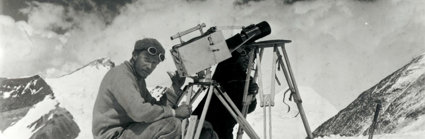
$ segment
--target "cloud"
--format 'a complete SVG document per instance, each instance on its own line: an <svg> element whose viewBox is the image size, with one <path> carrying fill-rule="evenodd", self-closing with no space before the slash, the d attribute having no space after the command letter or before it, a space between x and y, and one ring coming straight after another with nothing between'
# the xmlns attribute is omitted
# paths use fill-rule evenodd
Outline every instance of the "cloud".
<svg viewBox="0 0 425 139"><path fill-rule="evenodd" d="M65 11L65 7L53 4L47 3L33 2L28 5L30 6L20 10L22 13L28 15L28 24L32 26L31 27L45 31L66 30L70 29L73 25L73 22L66 21L72 18L69 18Z"/></svg>
<svg viewBox="0 0 425 139"><path fill-rule="evenodd" d="M0 76L7 77L11 77L30 76L36 74L40 74L44 76L58 76L68 72L80 66L81 62L77 59L75 54L70 52L72 48L66 46L71 35L70 33L60 34L56 33L57 30L70 30L74 28L73 22L66 21L66 17L70 14L65 12L65 8L54 4L34 2L31 6L22 10L23 12L28 14L28 22L22 21L15 21L11 18L7 16L1 15L0 25L2 30L0 43L2 54ZM46 73L49 68L49 75Z"/></svg>

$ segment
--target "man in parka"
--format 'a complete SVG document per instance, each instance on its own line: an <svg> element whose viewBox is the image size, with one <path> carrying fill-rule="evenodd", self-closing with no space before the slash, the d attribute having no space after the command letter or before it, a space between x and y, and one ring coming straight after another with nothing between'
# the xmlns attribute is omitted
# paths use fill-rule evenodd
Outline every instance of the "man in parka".
<svg viewBox="0 0 425 139"><path fill-rule="evenodd" d="M175 109L167 105L167 98L165 94L159 101L152 97L146 87L145 79L156 67L164 58L165 50L156 39L148 38L136 41L131 60L123 63L107 72L101 83L93 112L92 132L95 139L151 139L164 138L168 139L180 138L181 134L181 119L189 117L191 112L191 107L184 104ZM184 82L173 82L173 87L180 87Z"/></svg>

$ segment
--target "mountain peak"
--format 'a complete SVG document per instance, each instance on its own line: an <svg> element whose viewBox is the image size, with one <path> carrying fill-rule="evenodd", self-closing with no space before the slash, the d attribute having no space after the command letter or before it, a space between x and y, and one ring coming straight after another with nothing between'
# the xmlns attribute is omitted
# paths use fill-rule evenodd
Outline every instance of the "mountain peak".
<svg viewBox="0 0 425 139"><path fill-rule="evenodd" d="M422 54L412 59L413 60L409 63L425 63L425 53Z"/></svg>
<svg viewBox="0 0 425 139"><path fill-rule="evenodd" d="M377 133L394 133L417 130L419 128L408 128L412 125L416 125L425 123L425 120L418 120L420 116L425 116L425 86L423 85L425 82L425 54L422 54L401 68L382 80L377 84L359 95L359 97L333 117L317 128L313 133L316 136L325 136L333 134L337 134L346 136L367 135L375 112L375 107L377 102L382 104L381 112L379 114Z"/></svg>
<svg viewBox="0 0 425 139"><path fill-rule="evenodd" d="M109 59L111 58L101 58L96 60L95 60L89 63L88 65L97 66L102 65L100 66L109 67L114 67L115 65L116 64Z"/></svg>
<svg viewBox="0 0 425 139"><path fill-rule="evenodd" d="M83 66L67 74L60 76L62 77L70 75L83 70L86 69L92 68L99 69L103 68L110 69L114 67L115 65L116 64L109 59L111 58L101 58L94 60Z"/></svg>

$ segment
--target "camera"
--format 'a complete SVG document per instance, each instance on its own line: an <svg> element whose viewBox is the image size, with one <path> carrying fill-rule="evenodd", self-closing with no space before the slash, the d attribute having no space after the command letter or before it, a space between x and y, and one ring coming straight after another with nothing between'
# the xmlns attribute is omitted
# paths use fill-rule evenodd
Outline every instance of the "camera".
<svg viewBox="0 0 425 139"><path fill-rule="evenodd" d="M247 27L244 27L241 32L226 40L226 43L231 51L238 50L238 47L242 46L245 44L249 44L255 41L256 40L266 36L270 34L271 33L271 29L269 24L265 21L264 21L257 24L253 24Z"/></svg>
<svg viewBox="0 0 425 139"><path fill-rule="evenodd" d="M223 33L215 27L210 27L204 34L202 31L202 27L205 27L205 24L199 25L186 31L180 32L172 36L171 39L180 38L181 44L174 45L170 51L172 56L178 72L180 76L189 77L193 77L197 73L223 61L231 57L233 51L241 52L246 44L249 44L261 38L270 34L271 30L270 25L265 21L264 21L257 24L253 24L242 28L241 32L233 36L228 39L225 39ZM183 42L180 37L196 30L201 30L201 35L193 38L188 41Z"/></svg>

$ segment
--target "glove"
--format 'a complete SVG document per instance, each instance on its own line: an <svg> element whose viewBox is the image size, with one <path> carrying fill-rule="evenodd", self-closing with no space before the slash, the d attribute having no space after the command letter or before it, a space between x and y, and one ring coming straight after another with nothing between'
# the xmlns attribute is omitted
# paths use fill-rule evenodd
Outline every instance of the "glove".
<svg viewBox="0 0 425 139"><path fill-rule="evenodd" d="M252 77L251 79L249 87L248 92L249 95L253 95L255 97L258 92L259 87L258 87L257 83L253 82L253 81Z"/></svg>
<svg viewBox="0 0 425 139"><path fill-rule="evenodd" d="M173 72L167 72L167 73L169 76L172 82L173 87L175 87L179 88L184 84L186 79L185 77L181 77L177 72L176 70L173 74Z"/></svg>

